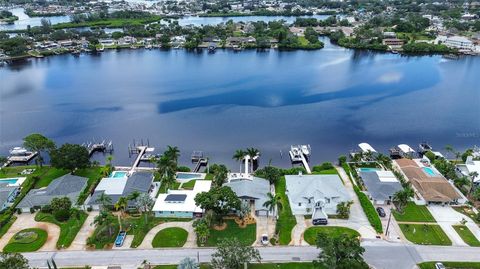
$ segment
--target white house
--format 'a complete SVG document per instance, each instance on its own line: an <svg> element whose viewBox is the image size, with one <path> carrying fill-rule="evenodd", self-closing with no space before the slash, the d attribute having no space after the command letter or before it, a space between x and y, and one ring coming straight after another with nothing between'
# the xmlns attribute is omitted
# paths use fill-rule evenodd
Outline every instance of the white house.
<svg viewBox="0 0 480 269"><path fill-rule="evenodd" d="M196 180L193 190L170 190L165 194L161 194L158 196L154 206L152 210L156 217L190 218L199 217L203 216L204 210L195 204L194 198L197 194L203 192L208 192L210 189L212 181L208 180Z"/></svg>
<svg viewBox="0 0 480 269"><path fill-rule="evenodd" d="M477 172L478 175L473 179L473 180L476 185L480 185L480 160L473 160L473 156L468 156L466 161L465 164L458 164L456 165L457 169L461 174L463 176L470 176L470 173Z"/></svg>
<svg viewBox="0 0 480 269"><path fill-rule="evenodd" d="M465 37L461 36L453 36L449 37L443 36L438 36L436 40L436 43L441 43L451 48L455 48L461 50L473 50L474 46L473 42Z"/></svg>

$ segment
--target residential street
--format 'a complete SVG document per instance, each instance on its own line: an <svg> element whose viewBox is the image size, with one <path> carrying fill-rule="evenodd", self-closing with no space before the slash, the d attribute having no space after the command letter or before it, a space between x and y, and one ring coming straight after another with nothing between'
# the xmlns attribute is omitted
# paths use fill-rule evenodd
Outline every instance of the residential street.
<svg viewBox="0 0 480 269"><path fill-rule="evenodd" d="M106 265L121 265L127 268L134 268L145 260L155 264L175 264L185 257L200 258L200 262L208 262L214 249L208 248L177 248L175 249L143 250L139 249L98 251L68 251L46 252L24 253L25 257L29 259L31 266L38 267L45 267L47 258L54 257L58 266ZM379 240L367 240L362 242L362 246L366 248L365 257L366 261L377 269L411 269L416 264L423 261L480 261L480 248L458 247L423 246L399 243L390 243ZM258 247L264 262L310 261L316 258L319 252L315 247Z"/></svg>

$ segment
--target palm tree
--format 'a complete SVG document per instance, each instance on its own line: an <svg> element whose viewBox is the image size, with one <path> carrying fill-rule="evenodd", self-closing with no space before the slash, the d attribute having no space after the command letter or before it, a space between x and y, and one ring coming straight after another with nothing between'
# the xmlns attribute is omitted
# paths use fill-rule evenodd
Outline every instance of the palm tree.
<svg viewBox="0 0 480 269"><path fill-rule="evenodd" d="M128 205L128 197L120 197L116 204L115 205L115 209L117 210L121 210L121 215L123 216Z"/></svg>
<svg viewBox="0 0 480 269"><path fill-rule="evenodd" d="M260 151L258 149L251 147L253 148L247 148L246 152L250 157L251 167L251 171L253 174L253 164L254 160L252 159L256 156L259 156L260 155Z"/></svg>
<svg viewBox="0 0 480 269"><path fill-rule="evenodd" d="M237 161L240 161L240 174L242 170L242 162L245 157L246 153L246 152L240 149L238 149L237 151L236 149L234 156L233 154L233 159Z"/></svg>
<svg viewBox="0 0 480 269"><path fill-rule="evenodd" d="M149 194L145 193L141 193L136 202L137 207L139 211L143 213L145 217L145 223L147 223L148 219L148 214L150 211L154 203L153 199L151 198Z"/></svg>
<svg viewBox="0 0 480 269"><path fill-rule="evenodd" d="M165 155L162 155L158 161L157 165L158 171L162 180L162 184L167 184L168 187L172 187L171 186L175 181L175 177L174 177L176 169L176 165L174 160L164 154Z"/></svg>
<svg viewBox="0 0 480 269"><path fill-rule="evenodd" d="M407 204L410 198L413 197L414 193L412 188L409 185L401 190L395 193L392 200L396 205L399 212L403 213L404 208Z"/></svg>
<svg viewBox="0 0 480 269"><path fill-rule="evenodd" d="M103 192L97 199L95 202L100 203L102 206L102 211L107 209L110 204L111 206L112 201L111 197L110 197Z"/></svg>
<svg viewBox="0 0 480 269"><path fill-rule="evenodd" d="M228 170L225 165L220 165L215 171L213 177L213 182L216 186L221 187L225 182L228 176Z"/></svg>
<svg viewBox="0 0 480 269"><path fill-rule="evenodd" d="M240 208L237 212L238 217L242 220L242 225L246 217L250 214L251 210L251 209L250 205L246 202L242 202Z"/></svg>
<svg viewBox="0 0 480 269"><path fill-rule="evenodd" d="M447 145L446 144L445 149L448 153L450 153L454 154L455 151L454 150L453 146L449 145Z"/></svg>
<svg viewBox="0 0 480 269"><path fill-rule="evenodd" d="M164 153L165 157L166 156L176 164L178 163L178 159L180 155L180 150L175 146L167 146L167 150Z"/></svg>
<svg viewBox="0 0 480 269"><path fill-rule="evenodd" d="M107 176L111 174L113 170L112 163L113 157L114 156L111 155L107 156L104 168L102 169L104 177L105 176Z"/></svg>
<svg viewBox="0 0 480 269"><path fill-rule="evenodd" d="M116 220L116 218L109 212L105 211L101 211L99 215L94 218L94 222L93 223L97 228L102 226L106 226L108 229L109 236L112 236L112 225Z"/></svg>
<svg viewBox="0 0 480 269"><path fill-rule="evenodd" d="M177 269L198 269L200 268L197 262L192 258L187 257L183 259L182 259L177 267Z"/></svg>
<svg viewBox="0 0 480 269"><path fill-rule="evenodd" d="M464 176L460 177L454 180L454 185L459 189L463 189L464 186L468 186L470 185L470 181L468 177Z"/></svg>
<svg viewBox="0 0 480 269"><path fill-rule="evenodd" d="M263 206L267 208L268 209L267 216L268 219L268 212L272 212L272 215L275 216L276 214L275 210L276 208L281 209L282 207L281 197L278 195L273 195L271 192L267 193L267 199L264 203Z"/></svg>
<svg viewBox="0 0 480 269"><path fill-rule="evenodd" d="M206 222L202 219L195 223L194 228L196 234L199 242L202 245L206 242L210 234L210 230L209 227Z"/></svg>
<svg viewBox="0 0 480 269"><path fill-rule="evenodd" d="M470 173L469 172L469 176L471 180L471 183L469 193L470 194L472 193L475 185L475 178L479 176L479 173L476 171L474 171Z"/></svg>

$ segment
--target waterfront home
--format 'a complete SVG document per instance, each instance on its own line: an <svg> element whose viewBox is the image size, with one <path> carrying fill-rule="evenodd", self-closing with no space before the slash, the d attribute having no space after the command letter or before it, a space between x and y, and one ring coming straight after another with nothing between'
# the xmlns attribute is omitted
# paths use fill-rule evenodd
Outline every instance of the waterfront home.
<svg viewBox="0 0 480 269"><path fill-rule="evenodd" d="M470 51L474 49L474 46L472 41L465 37L461 36L453 36L449 37L445 36L438 36L435 41L435 43L440 44L444 44L448 47L453 48L460 50L466 50Z"/></svg>
<svg viewBox="0 0 480 269"><path fill-rule="evenodd" d="M130 36L125 36L118 39L118 45L122 46L123 45L131 45L136 43L137 41L138 40L134 37Z"/></svg>
<svg viewBox="0 0 480 269"><path fill-rule="evenodd" d="M312 222L316 222L315 216L317 216L320 211L323 218L327 219L329 215L333 215L337 214L337 205L341 202L346 202L351 200L351 199L338 175L299 175L286 175L286 193L288 197L293 214L298 215L305 215L312 216Z"/></svg>
<svg viewBox="0 0 480 269"><path fill-rule="evenodd" d="M113 39L99 39L99 44L106 46L114 46L116 43L117 42Z"/></svg>
<svg viewBox="0 0 480 269"><path fill-rule="evenodd" d="M106 195L110 198L112 206L118 201L120 197L127 197L134 192L151 194L154 189L152 185L154 178L153 173L149 172L136 172L129 176L128 177L126 172L121 172L115 171L110 177L102 179L97 186L93 194L87 200L86 204L90 206L95 210L99 210L101 206L99 199L102 194ZM129 201L128 204L127 209L131 209L135 208L135 201Z"/></svg>
<svg viewBox="0 0 480 269"><path fill-rule="evenodd" d="M252 45L256 44L256 39L253 37L228 37L226 40L227 47L228 46L237 46L248 45Z"/></svg>
<svg viewBox="0 0 480 269"><path fill-rule="evenodd" d="M476 186L480 186L480 160L474 160L473 156L468 156L465 163L463 164L458 164L456 165L457 169L460 175L458 176L465 176L470 177L470 173L476 172L478 175L473 178L473 181Z"/></svg>
<svg viewBox="0 0 480 269"><path fill-rule="evenodd" d="M11 206L17 196L20 192L20 190L19 186L11 186L7 183L0 183L0 211L2 211Z"/></svg>
<svg viewBox="0 0 480 269"><path fill-rule="evenodd" d="M386 171L371 169L360 169L359 173L358 173L362 181L366 188L366 193L373 202L374 205L383 205L390 204L395 193L402 190L402 186L398 180L395 176L391 171Z"/></svg>
<svg viewBox="0 0 480 269"><path fill-rule="evenodd" d="M212 181L208 180L196 180L194 186L192 190L168 190L167 193L162 194L158 195L158 196L152 210L156 217L163 217L186 218L195 218L203 216L204 211L201 207L197 206L194 200L195 196L199 193L204 192L208 192L211 187Z"/></svg>
<svg viewBox="0 0 480 269"><path fill-rule="evenodd" d="M396 33L394 32L384 32L383 35L385 38L396 38Z"/></svg>
<svg viewBox="0 0 480 269"><path fill-rule="evenodd" d="M404 45L404 41L400 39L394 38L386 38L382 40L382 44L385 45L386 45L391 49L399 49Z"/></svg>
<svg viewBox="0 0 480 269"><path fill-rule="evenodd" d="M51 200L54 198L68 197L71 200L72 204L76 204L79 196L82 191L86 188L88 179L83 177L76 176L69 174L63 176L53 180L47 187L38 189L32 189L23 199L17 206L22 212L29 212L31 208L38 208L50 204Z"/></svg>
<svg viewBox="0 0 480 269"><path fill-rule="evenodd" d="M246 177L236 177L237 174L234 173L233 176L229 177L229 182L223 185L230 187L243 202L248 203L251 207L253 212L258 216L265 216L269 214L268 210L264 205L268 198L267 193L271 192L270 191L270 185L269 181L265 179L252 176Z"/></svg>
<svg viewBox="0 0 480 269"><path fill-rule="evenodd" d="M465 202L465 198L460 193L441 173L424 161L423 163L420 159L411 160L411 159L404 158L402 159L395 160L395 162L405 176L407 180L411 182L416 192L416 199L428 204L430 203L439 204L454 204L459 203L463 204Z"/></svg>
<svg viewBox="0 0 480 269"><path fill-rule="evenodd" d="M75 43L71 40L60 40L62 41L58 41L58 45L61 47L68 48L72 47L74 44Z"/></svg>

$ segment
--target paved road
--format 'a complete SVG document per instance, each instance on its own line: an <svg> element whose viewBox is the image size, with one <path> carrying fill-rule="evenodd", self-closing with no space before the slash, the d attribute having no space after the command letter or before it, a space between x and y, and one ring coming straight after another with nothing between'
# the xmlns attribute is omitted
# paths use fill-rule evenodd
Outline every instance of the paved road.
<svg viewBox="0 0 480 269"><path fill-rule="evenodd" d="M67 251L24 253L25 256L33 267L45 267L45 263L48 258L54 257L58 266L106 265L120 265L124 268L134 268L145 260L155 264L175 264L185 257L199 258L202 263L210 260L210 255L216 250L209 248L180 248L178 249L144 250L137 249L100 251ZM362 246L366 248L365 257L366 261L377 269L389 268L406 269L411 269L418 263L424 261L480 261L480 248L459 247L422 246L400 243L391 243L379 240L362 241ZM315 247L305 246L288 247L258 247L264 262L310 261L316 258L319 252Z"/></svg>

